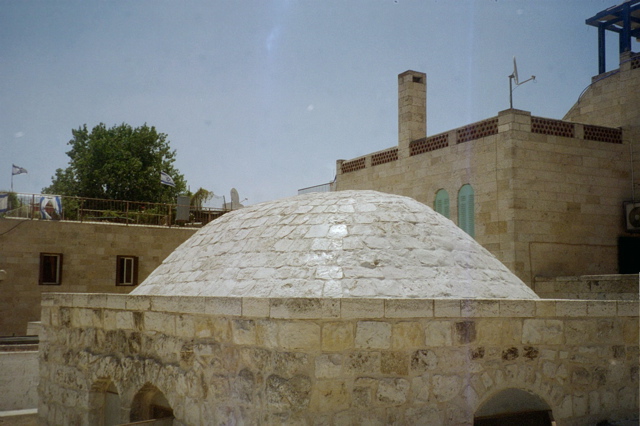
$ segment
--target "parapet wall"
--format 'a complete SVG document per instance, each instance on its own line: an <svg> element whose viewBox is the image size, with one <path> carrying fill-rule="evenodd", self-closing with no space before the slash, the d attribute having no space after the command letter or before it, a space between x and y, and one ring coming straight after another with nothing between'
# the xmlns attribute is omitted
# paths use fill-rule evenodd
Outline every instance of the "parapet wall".
<svg viewBox="0 0 640 426"><path fill-rule="evenodd" d="M151 384L165 395L175 414L175 424L290 424L471 424L479 406L505 389L523 389L538 396L549 406L558 425L579 425L636 417L638 409L638 301L482 300L431 299L394 300L376 299L279 299L57 294L43 296L42 319L45 333L41 341L40 420L45 424L96 424L103 417L104 392L112 382L119 393L121 421L128 421L137 392Z"/></svg>
<svg viewBox="0 0 640 426"><path fill-rule="evenodd" d="M618 300L638 300L639 296L639 278L638 274L628 274L624 275L590 275L570 277L557 277L553 278L541 277L536 277L534 281L534 290L539 297L547 299Z"/></svg>

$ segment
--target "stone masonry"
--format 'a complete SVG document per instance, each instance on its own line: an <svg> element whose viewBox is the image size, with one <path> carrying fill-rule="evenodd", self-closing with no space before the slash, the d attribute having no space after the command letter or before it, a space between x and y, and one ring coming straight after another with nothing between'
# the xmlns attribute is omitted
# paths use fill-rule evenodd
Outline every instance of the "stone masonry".
<svg viewBox="0 0 640 426"><path fill-rule="evenodd" d="M40 419L45 424L100 424L106 383L115 383L121 403L121 421L128 421L134 395L148 382L163 392L174 411L174 424L363 424L471 424L477 407L499 391L512 388L523 389L540 396L551 408L558 425L581 425L631 417L638 412L638 301L483 300L429 299L401 300L367 299L292 299L46 294L43 300L44 337L41 344Z"/></svg>

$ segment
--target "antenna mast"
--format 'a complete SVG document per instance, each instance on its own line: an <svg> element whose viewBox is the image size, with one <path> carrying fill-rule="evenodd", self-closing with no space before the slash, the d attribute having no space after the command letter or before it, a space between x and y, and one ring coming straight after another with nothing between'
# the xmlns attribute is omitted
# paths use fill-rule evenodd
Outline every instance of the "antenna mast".
<svg viewBox="0 0 640 426"><path fill-rule="evenodd" d="M510 92L510 109L513 109L513 102L512 95L514 90L519 86L529 81L534 80L534 82L536 77L532 75L531 78L528 79L524 81L520 82L518 78L518 72L517 68L516 57L514 56L513 58L514 70L512 74L508 76L509 80ZM513 88L512 82L515 81L516 86L517 87Z"/></svg>

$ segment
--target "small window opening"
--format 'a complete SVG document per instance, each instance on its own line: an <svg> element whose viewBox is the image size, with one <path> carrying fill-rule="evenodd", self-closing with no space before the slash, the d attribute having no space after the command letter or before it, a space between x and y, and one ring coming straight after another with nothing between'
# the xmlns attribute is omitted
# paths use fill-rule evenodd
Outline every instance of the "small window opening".
<svg viewBox="0 0 640 426"><path fill-rule="evenodd" d="M138 258L135 256L117 256L116 281L116 285L131 285L129 286L137 285L138 277Z"/></svg>
<svg viewBox="0 0 640 426"><path fill-rule="evenodd" d="M416 83L422 83L422 77L414 76L413 77L413 82Z"/></svg>
<svg viewBox="0 0 640 426"><path fill-rule="evenodd" d="M61 285L62 265L62 254L58 253L40 253L40 264L39 285Z"/></svg>

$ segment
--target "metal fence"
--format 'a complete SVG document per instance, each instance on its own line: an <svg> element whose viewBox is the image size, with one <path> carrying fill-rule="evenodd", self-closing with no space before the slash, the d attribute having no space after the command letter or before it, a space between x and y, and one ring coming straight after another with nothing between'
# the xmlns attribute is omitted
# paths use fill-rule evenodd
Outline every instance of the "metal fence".
<svg viewBox="0 0 640 426"><path fill-rule="evenodd" d="M213 208L189 206L180 206L176 204L154 203L98 199L42 194L6 193L0 193L0 217L22 218L36 220L58 220L88 222L105 222L132 225L177 226L201 227L231 210L224 208ZM189 208L188 220L176 220L178 208Z"/></svg>

